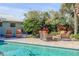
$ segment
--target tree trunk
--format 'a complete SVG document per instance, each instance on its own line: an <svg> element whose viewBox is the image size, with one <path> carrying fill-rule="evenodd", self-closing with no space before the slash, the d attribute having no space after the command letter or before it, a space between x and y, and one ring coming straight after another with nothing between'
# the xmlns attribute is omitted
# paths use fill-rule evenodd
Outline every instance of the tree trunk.
<svg viewBox="0 0 79 59"><path fill-rule="evenodd" d="M78 25L77 18L76 14L74 12L74 34L77 34L78 29Z"/></svg>

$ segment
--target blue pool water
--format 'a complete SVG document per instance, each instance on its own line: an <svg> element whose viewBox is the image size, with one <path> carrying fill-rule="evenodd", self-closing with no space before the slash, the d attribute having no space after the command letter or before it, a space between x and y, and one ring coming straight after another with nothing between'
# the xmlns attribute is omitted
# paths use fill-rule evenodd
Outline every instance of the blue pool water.
<svg viewBox="0 0 79 59"><path fill-rule="evenodd" d="M1 55L8 56L79 56L79 50L69 49L65 48L53 47L44 46L29 44L16 43L10 42L5 42L7 43L0 44L0 55L3 54Z"/></svg>

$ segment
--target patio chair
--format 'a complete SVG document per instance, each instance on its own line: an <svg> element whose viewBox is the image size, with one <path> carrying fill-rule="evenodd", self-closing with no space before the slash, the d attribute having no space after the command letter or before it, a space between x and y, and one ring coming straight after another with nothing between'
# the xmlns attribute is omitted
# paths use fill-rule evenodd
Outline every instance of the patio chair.
<svg viewBox="0 0 79 59"><path fill-rule="evenodd" d="M16 36L17 38L21 38L22 36L22 30L21 29L17 29L16 32Z"/></svg>
<svg viewBox="0 0 79 59"><path fill-rule="evenodd" d="M70 37L70 36L72 32L73 31L68 31L66 34L61 36L63 40L71 40Z"/></svg>
<svg viewBox="0 0 79 59"><path fill-rule="evenodd" d="M54 36L52 36L52 40L54 41L58 41L62 39L62 35L66 35L66 31L62 30L64 31L60 31L60 33L58 35Z"/></svg>

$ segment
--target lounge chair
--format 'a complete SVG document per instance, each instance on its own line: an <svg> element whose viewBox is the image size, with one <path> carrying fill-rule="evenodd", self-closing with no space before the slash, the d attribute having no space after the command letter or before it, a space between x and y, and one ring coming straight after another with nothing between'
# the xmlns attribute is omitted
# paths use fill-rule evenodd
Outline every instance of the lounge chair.
<svg viewBox="0 0 79 59"><path fill-rule="evenodd" d="M61 33L58 35L52 37L54 41L55 40L70 40L70 37L71 31L67 31L69 32L65 32Z"/></svg>
<svg viewBox="0 0 79 59"><path fill-rule="evenodd" d="M72 40L70 39L71 31L68 31L66 34L61 36L63 40Z"/></svg>
<svg viewBox="0 0 79 59"><path fill-rule="evenodd" d="M57 41L62 39L62 35L66 35L66 31L60 31L60 33L58 35L54 36L52 36L52 40Z"/></svg>

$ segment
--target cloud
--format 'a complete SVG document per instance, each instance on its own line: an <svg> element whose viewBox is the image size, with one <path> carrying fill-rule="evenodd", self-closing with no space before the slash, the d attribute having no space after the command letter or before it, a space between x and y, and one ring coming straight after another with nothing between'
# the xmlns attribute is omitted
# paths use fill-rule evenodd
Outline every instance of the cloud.
<svg viewBox="0 0 79 59"><path fill-rule="evenodd" d="M27 11L33 10L44 11L53 10L58 11L61 5L59 4L47 4L49 3L46 4L42 3L44 4L38 3L36 4L0 4L0 16L6 16L4 15L8 16L13 17L13 16L17 18L22 19L24 18L24 13L29 12ZM10 5L10 6L9 7L9 5Z"/></svg>
<svg viewBox="0 0 79 59"><path fill-rule="evenodd" d="M24 13L27 11L24 9L14 8L2 6L0 6L0 15L4 15L8 16L6 15L12 16L18 18L24 18Z"/></svg>

